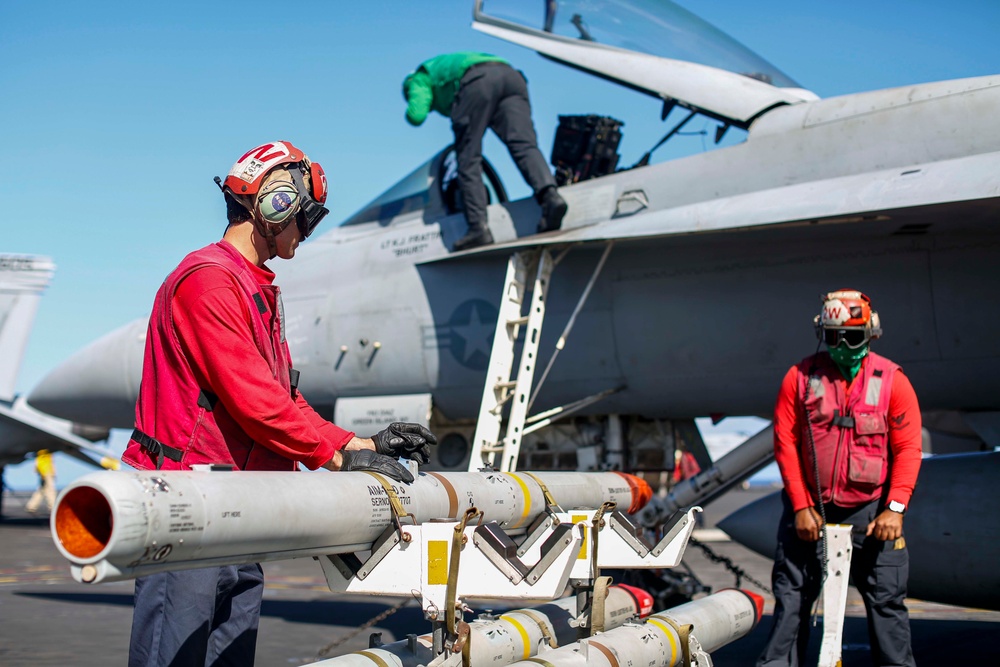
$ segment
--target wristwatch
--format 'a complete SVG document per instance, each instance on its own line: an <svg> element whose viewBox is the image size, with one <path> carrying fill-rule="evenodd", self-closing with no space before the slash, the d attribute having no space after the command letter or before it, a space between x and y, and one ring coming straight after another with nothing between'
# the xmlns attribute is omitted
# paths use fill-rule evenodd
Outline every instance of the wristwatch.
<svg viewBox="0 0 1000 667"><path fill-rule="evenodd" d="M904 504L894 500L888 502L887 508L891 511L902 514L904 514L906 510L906 506Z"/></svg>

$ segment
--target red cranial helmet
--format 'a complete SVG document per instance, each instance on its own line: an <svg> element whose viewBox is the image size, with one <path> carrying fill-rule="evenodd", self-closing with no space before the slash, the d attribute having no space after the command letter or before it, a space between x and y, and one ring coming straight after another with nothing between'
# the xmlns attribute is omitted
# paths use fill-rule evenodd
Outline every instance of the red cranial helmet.
<svg viewBox="0 0 1000 667"><path fill-rule="evenodd" d="M844 342L849 348L858 348L881 336L882 332L878 313L872 309L870 298L861 291L843 289L821 295L822 306L820 314L814 318L814 324L818 338L823 338L832 348Z"/></svg>
<svg viewBox="0 0 1000 667"><path fill-rule="evenodd" d="M319 163L311 162L303 152L287 141L278 141L264 144L248 151L233 165L220 188L251 213L255 224L267 240L272 258L276 251L274 236L281 233L291 222L296 221L303 238L309 236L328 211L323 205L327 199L328 185L325 173Z"/></svg>

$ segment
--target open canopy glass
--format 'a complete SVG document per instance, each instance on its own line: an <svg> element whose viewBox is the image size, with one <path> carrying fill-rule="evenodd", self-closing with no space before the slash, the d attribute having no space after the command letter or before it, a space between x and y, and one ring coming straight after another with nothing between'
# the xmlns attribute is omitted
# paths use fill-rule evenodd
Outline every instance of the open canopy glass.
<svg viewBox="0 0 1000 667"><path fill-rule="evenodd" d="M799 88L798 84L771 64L723 32L686 10L666 0L537 0L528 3L524 0L484 0L481 10L487 16L535 30L574 40L590 41L607 46L710 66L750 77L780 87Z"/></svg>

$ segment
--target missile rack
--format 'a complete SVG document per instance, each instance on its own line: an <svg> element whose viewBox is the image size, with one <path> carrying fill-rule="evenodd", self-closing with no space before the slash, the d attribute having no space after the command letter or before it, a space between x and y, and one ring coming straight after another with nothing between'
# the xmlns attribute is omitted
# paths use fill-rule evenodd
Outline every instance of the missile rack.
<svg viewBox="0 0 1000 667"><path fill-rule="evenodd" d="M458 520L446 519L415 525L404 524L402 513L373 544L369 553L317 556L331 592L419 598L425 618L432 623L435 659L430 665L462 665L463 649L470 636L464 613L471 610L464 600L547 601L561 598L570 587L578 592L578 625L582 639L603 630L603 603L611 578L599 575L603 568L672 568L678 566L695 525L696 506L676 513L663 529L663 537L655 544L649 544L627 514L617 510L614 503L605 503L601 508L566 512L550 501L547 511L539 515L518 543L495 522L482 522L482 512L471 506ZM414 582L414 573L419 573L419 582Z"/></svg>

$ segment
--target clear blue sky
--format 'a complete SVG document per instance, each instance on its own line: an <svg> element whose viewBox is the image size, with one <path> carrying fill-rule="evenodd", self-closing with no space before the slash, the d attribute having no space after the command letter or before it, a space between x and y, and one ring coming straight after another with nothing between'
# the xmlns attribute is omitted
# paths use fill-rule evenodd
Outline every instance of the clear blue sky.
<svg viewBox="0 0 1000 667"><path fill-rule="evenodd" d="M421 129L405 124L400 86L403 76L426 58L452 50L482 50L508 58L527 74L540 146L548 155L559 114L598 113L625 121L621 163L632 164L669 129L659 119L658 101L544 60L536 54L471 30L472 0L375 0L368 2L63 2L7 0L0 4L0 124L4 140L0 169L4 237L0 251L51 255L59 269L41 304L17 388L26 392L52 367L101 334L147 313L156 287L186 252L218 239L224 228L224 205L211 177L222 174L248 148L271 139L290 139L325 166L331 185L329 226L341 221L451 140L448 120L433 115ZM728 33L822 97L939 80L1000 73L1000 3L996 0L898 0L822 2L780 0L680 0L679 4ZM515 197L529 194L500 143L490 139L484 149ZM702 137L682 137L656 155L657 160L704 149ZM70 462L62 457L60 483L68 482ZM12 470L8 484L33 480Z"/></svg>

